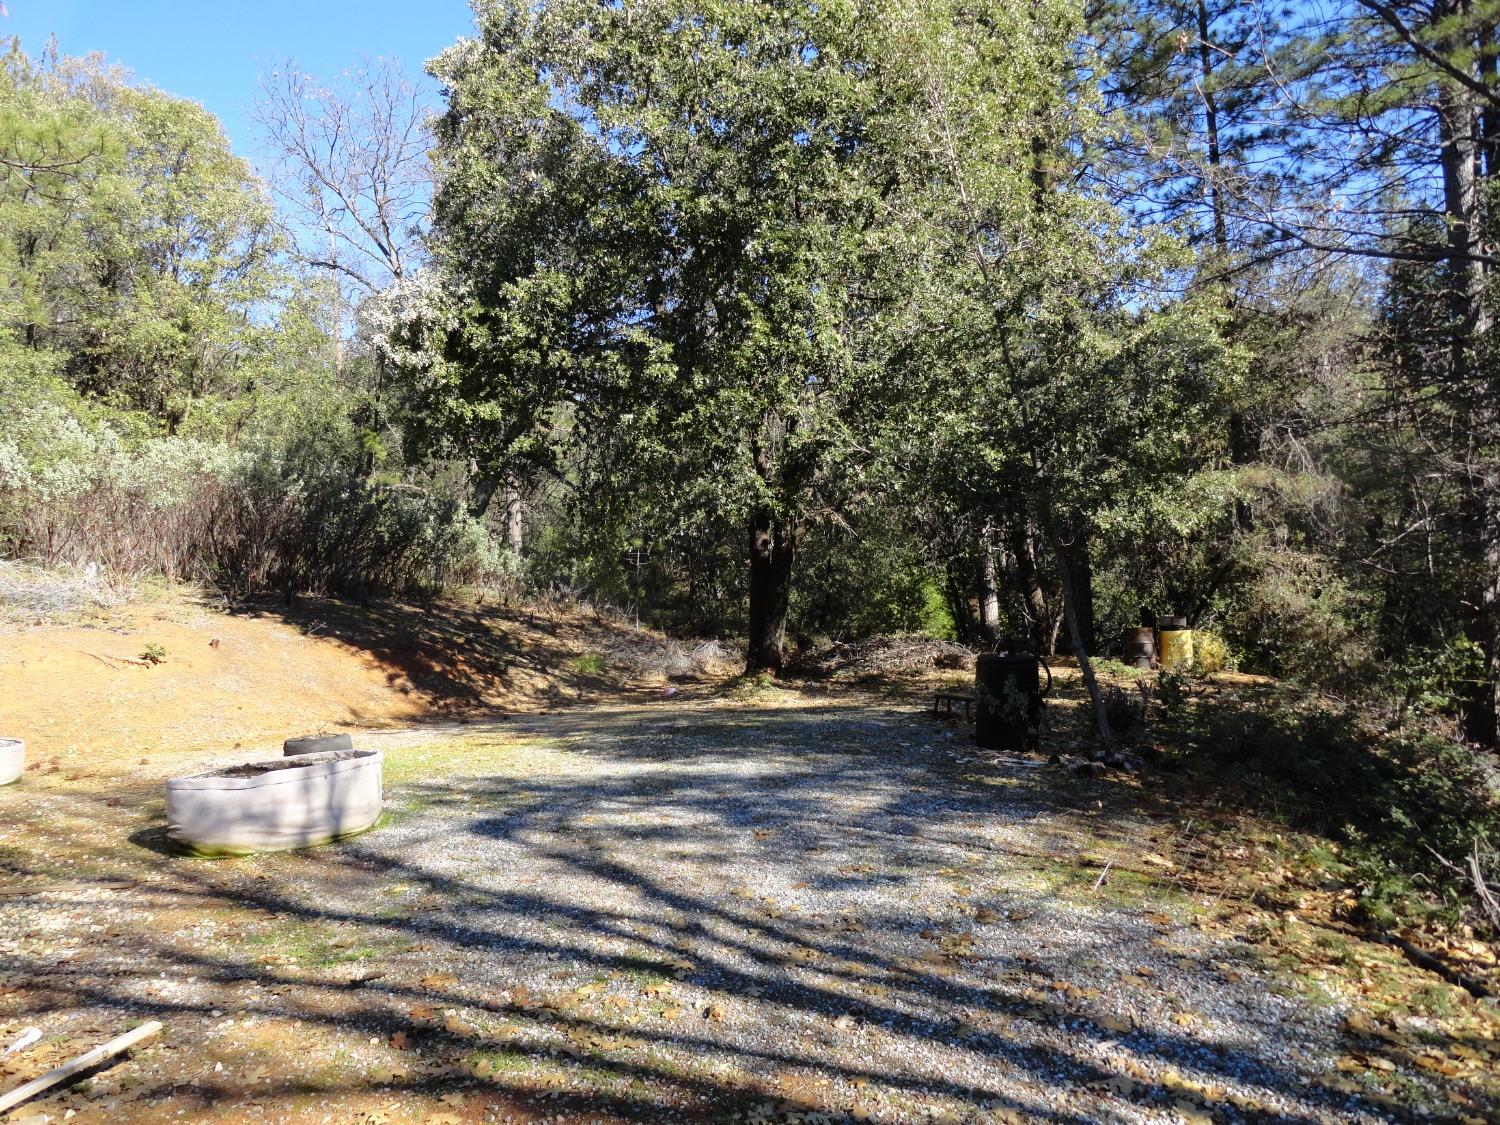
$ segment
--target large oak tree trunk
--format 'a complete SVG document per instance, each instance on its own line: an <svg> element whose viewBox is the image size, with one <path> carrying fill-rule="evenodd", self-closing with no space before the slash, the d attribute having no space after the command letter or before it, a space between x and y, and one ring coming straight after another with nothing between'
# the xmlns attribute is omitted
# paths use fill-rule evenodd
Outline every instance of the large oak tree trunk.
<svg viewBox="0 0 1500 1125"><path fill-rule="evenodd" d="M1031 639L1038 653L1051 653L1055 651L1056 623L1049 609L1047 596L1041 585L1031 534L1024 519L1017 517L1009 523L1010 547L1015 560L1017 580L1025 604L1030 626Z"/></svg>
<svg viewBox="0 0 1500 1125"><path fill-rule="evenodd" d="M505 537L507 545L512 552L519 556L522 552L524 544L524 504L520 490L515 481L507 479L504 488L505 513L504 517Z"/></svg>
<svg viewBox="0 0 1500 1125"><path fill-rule="evenodd" d="M507 546L517 555L521 554L524 543L524 503L519 484L515 477L480 471L477 462L471 459L470 464L471 495L468 509L472 519L483 520L496 495L501 495L504 504L503 527Z"/></svg>
<svg viewBox="0 0 1500 1125"><path fill-rule="evenodd" d="M501 484L501 478L497 475L482 471L476 460L471 458L469 464L471 494L468 508L470 516L476 520L482 520L488 511L491 503Z"/></svg>
<svg viewBox="0 0 1500 1125"><path fill-rule="evenodd" d="M769 511L760 511L752 519L749 539L750 561L749 618L749 639L746 668L748 675L765 670L778 674L781 670L795 547L795 536L775 520Z"/></svg>

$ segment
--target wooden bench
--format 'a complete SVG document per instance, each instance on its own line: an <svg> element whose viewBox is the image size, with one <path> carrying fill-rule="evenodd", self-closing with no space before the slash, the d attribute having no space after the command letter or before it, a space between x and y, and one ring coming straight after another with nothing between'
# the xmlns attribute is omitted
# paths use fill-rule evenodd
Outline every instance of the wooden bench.
<svg viewBox="0 0 1500 1125"><path fill-rule="evenodd" d="M935 714L954 714L957 706L961 705L964 717L972 717L972 709L976 701L975 696L959 692L939 691L935 693L933 710Z"/></svg>

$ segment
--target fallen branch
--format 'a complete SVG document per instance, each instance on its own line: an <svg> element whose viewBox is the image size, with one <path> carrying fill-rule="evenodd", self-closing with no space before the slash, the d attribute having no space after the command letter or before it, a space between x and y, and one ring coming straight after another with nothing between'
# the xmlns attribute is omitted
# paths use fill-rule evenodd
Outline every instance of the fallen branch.
<svg viewBox="0 0 1500 1125"><path fill-rule="evenodd" d="M1110 857L1100 875L1093 886L1091 893L1097 892L1107 876L1114 860Z"/></svg>
<svg viewBox="0 0 1500 1125"><path fill-rule="evenodd" d="M1496 899L1488 884L1482 867L1479 849L1479 841L1476 836L1467 864L1469 875L1484 912L1495 930L1500 934L1500 903Z"/></svg>
<svg viewBox="0 0 1500 1125"><path fill-rule="evenodd" d="M136 888L137 884L131 880L107 877L95 880L79 879L17 887L0 888L0 898L17 897L25 897L48 892L92 890L96 889L111 890L131 890Z"/></svg>
<svg viewBox="0 0 1500 1125"><path fill-rule="evenodd" d="M1482 867L1479 849L1479 840L1477 836L1473 842L1471 854L1467 858L1465 866L1461 867L1449 860L1429 845L1423 845L1444 867L1458 875L1465 877L1470 881L1481 906L1482 911L1496 931L1500 933L1500 905L1489 885Z"/></svg>
<svg viewBox="0 0 1500 1125"><path fill-rule="evenodd" d="M116 669L121 665L127 665L144 668L151 667L149 663L143 660L121 657L107 656L83 650L76 650L92 658L112 669Z"/></svg>
<svg viewBox="0 0 1500 1125"><path fill-rule="evenodd" d="M114 1038L0 1097L0 1115L44 1091L88 1071L106 1060L125 1051L162 1030L160 1021L149 1021L141 1026Z"/></svg>
<svg viewBox="0 0 1500 1125"><path fill-rule="evenodd" d="M1393 935L1377 933L1373 936L1378 940L1397 948L1414 964L1440 976L1451 984L1464 989L1477 999L1487 999L1491 994L1487 986L1481 981L1456 970L1434 955L1419 948L1405 939Z"/></svg>

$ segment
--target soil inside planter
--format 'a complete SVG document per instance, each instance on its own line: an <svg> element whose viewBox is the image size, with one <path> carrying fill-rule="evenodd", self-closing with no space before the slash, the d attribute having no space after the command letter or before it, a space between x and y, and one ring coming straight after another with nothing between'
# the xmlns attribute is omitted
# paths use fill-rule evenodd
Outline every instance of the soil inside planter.
<svg viewBox="0 0 1500 1125"><path fill-rule="evenodd" d="M224 768L195 776L204 777L249 778L260 776L278 770L304 768L314 765L368 757L370 752L353 750L262 761Z"/></svg>

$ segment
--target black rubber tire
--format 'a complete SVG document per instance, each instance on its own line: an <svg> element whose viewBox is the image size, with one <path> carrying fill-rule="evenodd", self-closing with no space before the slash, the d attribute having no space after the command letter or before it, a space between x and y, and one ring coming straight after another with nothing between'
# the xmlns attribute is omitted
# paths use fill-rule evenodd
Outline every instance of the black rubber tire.
<svg viewBox="0 0 1500 1125"><path fill-rule="evenodd" d="M303 736L287 739L284 743L284 755L288 756L339 751L348 751L353 749L351 735L345 734Z"/></svg>

